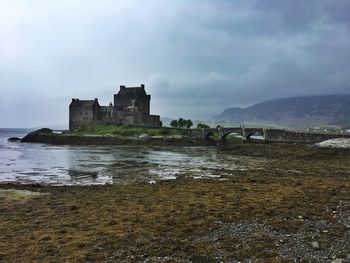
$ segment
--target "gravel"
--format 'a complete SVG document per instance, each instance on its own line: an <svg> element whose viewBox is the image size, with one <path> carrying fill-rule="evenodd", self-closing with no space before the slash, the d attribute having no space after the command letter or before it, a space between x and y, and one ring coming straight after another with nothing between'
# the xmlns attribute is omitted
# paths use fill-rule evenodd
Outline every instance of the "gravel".
<svg viewBox="0 0 350 263"><path fill-rule="evenodd" d="M334 212L337 216L338 220L334 222L322 220L315 220L301 219L297 217L288 220L297 221L300 226L299 231L292 233L288 233L271 226L259 223L255 221L251 222L228 223L217 221L217 227L206 235L198 238L198 241L212 242L216 243L219 249L219 243L221 238L228 235L238 243L235 249L248 248L256 238L256 233L262 233L269 237L269 242L273 243L274 247L271 252L276 254L280 257L292 262L350 262L350 258L343 257L349 253L350 243L350 228L346 229L342 238L332 238L332 229L342 227L343 229L348 222L349 204L341 203ZM256 258L252 257L246 259L242 262L258 262ZM222 253L218 250L217 258L219 261ZM321 239L325 236L329 237L326 243ZM310 241L310 236L315 240ZM342 255L342 259L338 257ZM318 237L321 240L317 241Z"/></svg>

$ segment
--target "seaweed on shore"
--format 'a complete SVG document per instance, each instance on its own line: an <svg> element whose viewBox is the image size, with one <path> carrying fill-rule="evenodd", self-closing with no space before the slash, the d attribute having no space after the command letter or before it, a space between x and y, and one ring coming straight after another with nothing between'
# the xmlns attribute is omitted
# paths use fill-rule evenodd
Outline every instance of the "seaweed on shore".
<svg viewBox="0 0 350 263"><path fill-rule="evenodd" d="M350 251L350 223L348 219L350 212L350 155L343 151L319 151L307 146L267 144L259 146L243 145L222 154L230 154L262 157L267 160L265 169L258 169L246 171L233 171L226 180L206 179L195 180L184 176L176 180L164 181L153 184L146 183L117 185L60 187L47 186L1 185L0 189L28 190L47 194L23 201L0 197L0 261L5 262L221 262L292 262L296 260L307 262L329 262L335 259L345 259Z"/></svg>

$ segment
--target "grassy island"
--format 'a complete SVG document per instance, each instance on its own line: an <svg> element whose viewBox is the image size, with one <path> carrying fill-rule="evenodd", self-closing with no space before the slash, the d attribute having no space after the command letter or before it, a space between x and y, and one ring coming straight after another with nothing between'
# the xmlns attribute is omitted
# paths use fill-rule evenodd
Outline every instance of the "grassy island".
<svg viewBox="0 0 350 263"><path fill-rule="evenodd" d="M139 145L162 146L188 146L211 145L215 145L215 141L204 141L200 138L193 138L188 136L188 129L172 128L144 128L124 126L108 125L99 125L92 128L88 128L77 130L73 132L64 132L60 134L54 132L50 129L44 128L31 132L21 139L21 142L40 143L63 145Z"/></svg>
<svg viewBox="0 0 350 263"><path fill-rule="evenodd" d="M163 127L159 128L150 128L134 127L126 125L109 125L101 124L95 126L91 128L85 128L74 131L72 134L79 135L108 135L131 136L138 136L142 135L153 136L167 136L182 135L186 135L187 133L186 129L174 128Z"/></svg>

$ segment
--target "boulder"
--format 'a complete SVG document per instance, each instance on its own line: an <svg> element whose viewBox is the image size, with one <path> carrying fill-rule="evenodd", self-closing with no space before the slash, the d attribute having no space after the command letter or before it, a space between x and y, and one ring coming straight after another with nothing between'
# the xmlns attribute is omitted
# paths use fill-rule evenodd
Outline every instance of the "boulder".
<svg viewBox="0 0 350 263"><path fill-rule="evenodd" d="M17 137L11 137L7 139L9 140L7 141L14 142L22 140L21 139Z"/></svg>
<svg viewBox="0 0 350 263"><path fill-rule="evenodd" d="M41 129L31 132L28 134L22 139L20 140L23 142L43 142L42 140L43 138L52 137L54 134L52 130L48 128L41 128Z"/></svg>

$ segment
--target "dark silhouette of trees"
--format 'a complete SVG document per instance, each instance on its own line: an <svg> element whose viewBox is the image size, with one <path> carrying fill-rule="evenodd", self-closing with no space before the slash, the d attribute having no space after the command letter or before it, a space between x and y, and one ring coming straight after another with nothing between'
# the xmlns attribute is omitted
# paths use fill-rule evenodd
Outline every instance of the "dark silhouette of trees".
<svg viewBox="0 0 350 263"><path fill-rule="evenodd" d="M170 122L170 126L174 128L176 128L180 125L178 125L178 120L173 120Z"/></svg>
<svg viewBox="0 0 350 263"><path fill-rule="evenodd" d="M188 119L189 120L182 119L184 118L180 118L177 120L173 120L170 122L170 126L174 128L190 128L194 125L193 124L192 120Z"/></svg>
<svg viewBox="0 0 350 263"><path fill-rule="evenodd" d="M186 122L186 126L187 128L191 128L192 125L193 127L193 123L189 118Z"/></svg>

